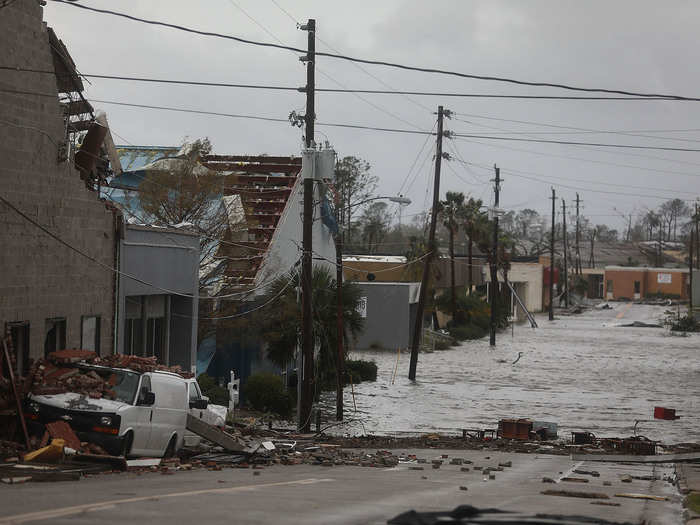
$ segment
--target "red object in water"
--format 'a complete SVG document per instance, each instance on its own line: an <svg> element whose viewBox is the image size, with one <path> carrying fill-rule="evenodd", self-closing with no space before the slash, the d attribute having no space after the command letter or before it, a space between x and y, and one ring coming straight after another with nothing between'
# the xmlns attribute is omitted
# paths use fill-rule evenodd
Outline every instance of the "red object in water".
<svg viewBox="0 0 700 525"><path fill-rule="evenodd" d="M680 416L676 416L675 409L671 409L662 407L654 407L654 419L671 420L675 420L680 418Z"/></svg>

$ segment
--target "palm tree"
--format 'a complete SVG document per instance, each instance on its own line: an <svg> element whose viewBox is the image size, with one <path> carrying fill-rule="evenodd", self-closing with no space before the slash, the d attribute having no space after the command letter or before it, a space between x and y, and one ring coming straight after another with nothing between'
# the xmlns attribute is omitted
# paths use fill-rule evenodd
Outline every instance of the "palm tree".
<svg viewBox="0 0 700 525"><path fill-rule="evenodd" d="M299 329L302 319L301 306L297 301L296 289L299 283L299 278L297 273L291 278L284 276L275 280L260 299L260 304L271 304L260 310L254 321L258 333L267 344L267 355L272 362L281 367L286 366L294 357L295 348L299 339ZM335 372L337 364L337 305L335 280L330 270L322 266L314 266L312 277L313 332L316 343L320 349L316 368L318 377L322 379ZM351 342L359 334L364 322L357 308L360 301L361 290L351 283L343 283L342 295L344 330L344 347L346 354Z"/></svg>
<svg viewBox="0 0 700 525"><path fill-rule="evenodd" d="M468 239L468 257L469 273L468 277L469 293L471 296L473 288L473 243L480 237L486 217L481 210L483 203L480 199L475 199L470 197L464 205L464 218L465 228Z"/></svg>
<svg viewBox="0 0 700 525"><path fill-rule="evenodd" d="M445 200L440 202L440 212L442 216L444 226L448 229L449 235L449 250L451 270L451 310L453 323L457 323L456 289L455 280L454 241L454 236L458 229L460 221L464 218L465 210L464 205L465 197L463 193L447 191Z"/></svg>

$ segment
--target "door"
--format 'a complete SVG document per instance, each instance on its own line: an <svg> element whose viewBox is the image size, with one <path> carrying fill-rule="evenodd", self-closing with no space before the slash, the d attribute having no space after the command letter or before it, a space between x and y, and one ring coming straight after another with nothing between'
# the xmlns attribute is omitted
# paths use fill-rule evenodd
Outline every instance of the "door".
<svg viewBox="0 0 700 525"><path fill-rule="evenodd" d="M144 394L148 392L152 392L152 384L150 374L142 374L136 404L128 411L134 416L131 418L131 426L134 432L133 444L131 450L134 455L145 455L150 454L149 447L149 443L151 435L151 425L153 414L153 405L144 405Z"/></svg>
<svg viewBox="0 0 700 525"><path fill-rule="evenodd" d="M173 435L177 435L179 443L184 437L188 407L188 394L187 385L183 378L164 373L154 373L153 378L153 389L156 399L153 411L149 448L154 455L162 455Z"/></svg>
<svg viewBox="0 0 700 525"><path fill-rule="evenodd" d="M194 401L198 401L202 399L200 390L196 381L192 381L188 383L188 400L190 404ZM208 423L205 419L205 414L206 410L195 408L190 407L189 412L191 416L204 420Z"/></svg>

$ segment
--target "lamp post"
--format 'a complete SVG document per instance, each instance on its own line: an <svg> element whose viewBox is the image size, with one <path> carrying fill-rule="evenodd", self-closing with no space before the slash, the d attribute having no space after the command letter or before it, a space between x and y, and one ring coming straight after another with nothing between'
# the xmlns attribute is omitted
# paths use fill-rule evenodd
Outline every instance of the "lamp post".
<svg viewBox="0 0 700 525"><path fill-rule="evenodd" d="M336 421L343 421L343 395L344 357L343 339L344 333L343 305L342 296L343 268L342 259L343 245L340 224L338 226L339 230L335 237L336 253L336 281L337 303L337 378L336 401ZM336 211L336 215L339 220L342 211L375 200L387 200L403 205L408 205L412 203L410 199L401 195L397 196L385 196L369 198L346 207L342 209L338 207Z"/></svg>

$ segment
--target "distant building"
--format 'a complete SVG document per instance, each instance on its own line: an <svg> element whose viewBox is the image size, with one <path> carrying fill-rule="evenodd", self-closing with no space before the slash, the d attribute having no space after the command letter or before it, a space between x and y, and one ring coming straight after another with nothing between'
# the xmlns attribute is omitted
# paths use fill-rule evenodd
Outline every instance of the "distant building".
<svg viewBox="0 0 700 525"><path fill-rule="evenodd" d="M612 300L622 299L633 300L657 296L678 298L684 300L689 298L689 270L681 268L626 267L622 266L606 266L605 271L605 299Z"/></svg>

